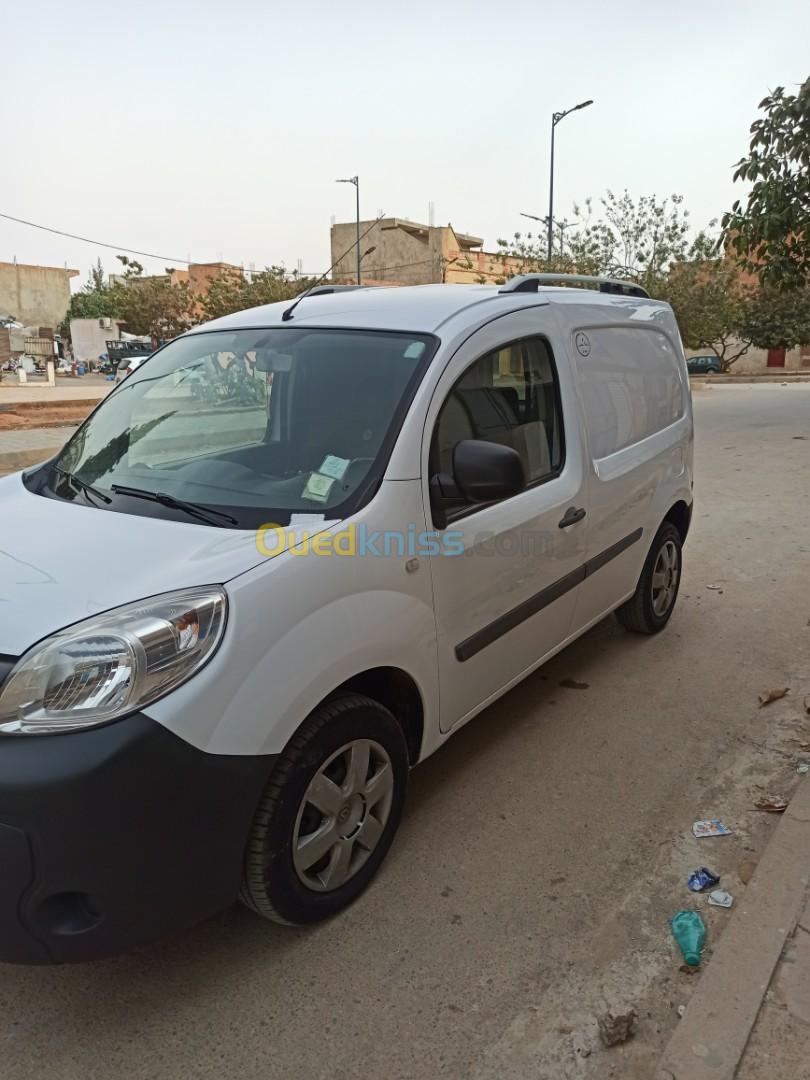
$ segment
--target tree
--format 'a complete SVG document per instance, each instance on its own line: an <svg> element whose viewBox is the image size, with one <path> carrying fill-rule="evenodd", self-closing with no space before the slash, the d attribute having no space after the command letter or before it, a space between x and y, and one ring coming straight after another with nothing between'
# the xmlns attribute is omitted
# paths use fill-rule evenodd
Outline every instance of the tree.
<svg viewBox="0 0 810 1080"><path fill-rule="evenodd" d="M766 284L753 295L743 314L740 333L756 347L765 349L781 347L789 350L797 346L810 344L810 287L786 289Z"/></svg>
<svg viewBox="0 0 810 1080"><path fill-rule="evenodd" d="M237 271L223 271L212 281L206 294L197 298L206 318L212 319L248 308L294 298L315 283L315 279L299 278L295 273L290 278L282 266L271 266L248 277Z"/></svg>
<svg viewBox="0 0 810 1080"><path fill-rule="evenodd" d="M174 269L166 268L166 275L143 277L143 265L120 254L119 259L124 267L123 282L112 287L112 302L118 316L125 324L127 332L141 336L147 336L157 341L170 339L185 331L196 321L193 314L195 299L188 283L173 281Z"/></svg>
<svg viewBox="0 0 810 1080"><path fill-rule="evenodd" d="M733 260L716 257L716 241L703 232L693 242L687 260L673 265L666 278L661 281L655 295L669 302L674 310L684 344L689 349L711 350L719 359L722 371L728 371L751 347L752 341L747 331L746 321L755 289L747 283L740 269Z"/></svg>
<svg viewBox="0 0 810 1080"><path fill-rule="evenodd" d="M580 228L565 230L560 247L548 261L545 237L516 233L512 241L497 240L502 258L516 260L521 272L546 271L550 272L596 274L628 278L637 282L653 293L666 275L670 265L685 258L689 245L690 223L681 195L672 195L661 199L653 195L634 198L626 191L619 197L609 189L600 201L601 212L597 215L589 198L582 207L574 206L574 213L582 223Z"/></svg>
<svg viewBox="0 0 810 1080"><path fill-rule="evenodd" d="M749 154L737 163L733 180L753 184L744 205L737 199L722 220L724 241L747 270L757 275L762 284L801 288L810 281L810 79L806 79L796 95L786 94L784 87L779 87L761 101L758 108L765 113L750 126Z"/></svg>
<svg viewBox="0 0 810 1080"><path fill-rule="evenodd" d="M95 265L90 268L87 281L80 292L72 295L65 317L60 327L60 331L63 336L69 336L70 319L83 318L115 318L118 314L115 308L115 293L113 288L105 284L103 267L100 258Z"/></svg>

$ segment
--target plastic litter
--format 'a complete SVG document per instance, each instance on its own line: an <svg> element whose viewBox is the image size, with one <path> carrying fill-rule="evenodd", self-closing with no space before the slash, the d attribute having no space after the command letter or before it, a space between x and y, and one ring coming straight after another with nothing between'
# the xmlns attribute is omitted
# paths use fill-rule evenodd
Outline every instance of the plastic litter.
<svg viewBox="0 0 810 1080"><path fill-rule="evenodd" d="M721 822L719 819L710 819L696 822L692 826L693 835L697 838L716 836L721 836L731 834L732 830Z"/></svg>
<svg viewBox="0 0 810 1080"><path fill-rule="evenodd" d="M810 763L806 762L800 762L797 766L797 773L800 775L805 775L810 772Z"/></svg>
<svg viewBox="0 0 810 1080"><path fill-rule="evenodd" d="M715 890L709 894L708 901L709 905L727 908L732 907L734 900L733 896L725 890Z"/></svg>
<svg viewBox="0 0 810 1080"><path fill-rule="evenodd" d="M718 884L720 877L707 868L702 867L691 874L687 880L687 885L690 890L694 892L701 892Z"/></svg>
<svg viewBox="0 0 810 1080"><path fill-rule="evenodd" d="M686 1010L686 1006L682 1004L677 1007L678 1016L682 1018L685 1014Z"/></svg>
<svg viewBox="0 0 810 1080"><path fill-rule="evenodd" d="M670 921L671 930L676 942L681 950L686 964L693 968L700 965L700 955L705 939L706 930L705 925L699 913L689 910L680 910Z"/></svg>

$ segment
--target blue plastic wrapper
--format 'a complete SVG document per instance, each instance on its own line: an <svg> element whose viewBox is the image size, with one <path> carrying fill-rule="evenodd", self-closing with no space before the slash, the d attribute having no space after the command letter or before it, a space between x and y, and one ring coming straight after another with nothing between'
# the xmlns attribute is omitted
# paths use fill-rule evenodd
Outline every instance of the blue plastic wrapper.
<svg viewBox="0 0 810 1080"><path fill-rule="evenodd" d="M702 867L691 874L687 881L688 888L694 892L700 892L713 887L719 883L720 878L707 868Z"/></svg>

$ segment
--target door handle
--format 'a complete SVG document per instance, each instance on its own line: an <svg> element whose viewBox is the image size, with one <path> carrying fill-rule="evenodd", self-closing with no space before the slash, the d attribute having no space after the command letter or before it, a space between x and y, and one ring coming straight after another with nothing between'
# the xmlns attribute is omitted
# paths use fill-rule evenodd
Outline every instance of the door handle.
<svg viewBox="0 0 810 1080"><path fill-rule="evenodd" d="M586 515L586 510L583 508L577 508L572 506L567 509L563 517L558 523L558 527L562 529L575 524L582 520Z"/></svg>

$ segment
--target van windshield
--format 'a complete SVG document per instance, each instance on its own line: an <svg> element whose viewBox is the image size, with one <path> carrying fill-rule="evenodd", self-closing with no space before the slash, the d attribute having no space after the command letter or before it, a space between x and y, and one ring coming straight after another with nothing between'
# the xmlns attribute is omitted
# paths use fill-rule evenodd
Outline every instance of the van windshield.
<svg viewBox="0 0 810 1080"><path fill-rule="evenodd" d="M288 525L292 513L322 514L336 519L351 513L375 491L410 401L437 343L431 336L380 331L276 328L270 329L202 332L177 339L145 361L100 405L50 466L48 495L79 500L110 510L189 520L188 507L212 510L208 523L250 529L268 521Z"/></svg>

